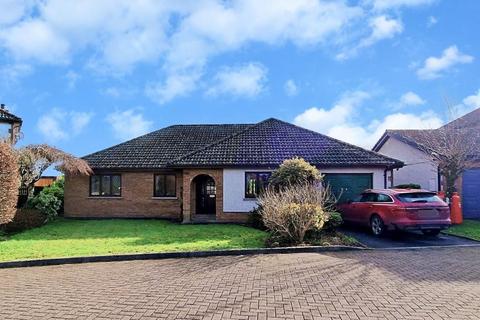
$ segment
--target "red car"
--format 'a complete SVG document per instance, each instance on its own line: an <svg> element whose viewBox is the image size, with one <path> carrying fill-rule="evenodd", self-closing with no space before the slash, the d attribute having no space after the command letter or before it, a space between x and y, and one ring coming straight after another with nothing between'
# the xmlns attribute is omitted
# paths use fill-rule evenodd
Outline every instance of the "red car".
<svg viewBox="0 0 480 320"><path fill-rule="evenodd" d="M429 191L416 189L368 189L352 201L337 206L342 215L343 219L347 222L369 226L373 234L377 236L381 235L387 230L420 230L427 235L438 235L441 230L448 228L451 224L449 206L434 193Z"/></svg>

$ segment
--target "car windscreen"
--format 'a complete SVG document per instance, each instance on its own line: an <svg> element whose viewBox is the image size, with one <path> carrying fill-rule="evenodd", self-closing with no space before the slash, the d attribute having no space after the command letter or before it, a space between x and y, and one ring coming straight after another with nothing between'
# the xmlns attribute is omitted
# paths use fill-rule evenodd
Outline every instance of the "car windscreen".
<svg viewBox="0 0 480 320"><path fill-rule="evenodd" d="M442 202L442 201L435 193L419 192L413 192L411 193L406 193L398 194L396 195L398 199L402 202L407 203L425 203L438 202Z"/></svg>

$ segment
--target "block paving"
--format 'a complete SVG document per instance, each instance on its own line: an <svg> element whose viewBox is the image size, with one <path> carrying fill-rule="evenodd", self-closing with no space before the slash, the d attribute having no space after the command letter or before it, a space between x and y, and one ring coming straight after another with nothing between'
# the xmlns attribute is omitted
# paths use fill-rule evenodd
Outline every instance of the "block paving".
<svg viewBox="0 0 480 320"><path fill-rule="evenodd" d="M389 251L343 252L320 254L289 254L157 260L83 264L9 269L0 269L0 319L239 319L412 319L480 319L480 248L440 248L436 249Z"/></svg>

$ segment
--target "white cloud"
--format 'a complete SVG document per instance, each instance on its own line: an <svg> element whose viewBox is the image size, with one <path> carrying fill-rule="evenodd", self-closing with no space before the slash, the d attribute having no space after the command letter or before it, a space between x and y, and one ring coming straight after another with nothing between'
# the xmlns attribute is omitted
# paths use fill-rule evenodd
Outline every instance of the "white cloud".
<svg viewBox="0 0 480 320"><path fill-rule="evenodd" d="M80 77L80 75L72 70L70 70L66 73L65 77L67 81L67 85L68 89L72 90L73 89L76 87L76 83L77 81Z"/></svg>
<svg viewBox="0 0 480 320"><path fill-rule="evenodd" d="M45 63L62 64L68 62L70 46L68 42L56 33L50 25L41 20L26 20L9 28L0 29L0 39L6 49L18 60L33 60Z"/></svg>
<svg viewBox="0 0 480 320"><path fill-rule="evenodd" d="M33 68L30 65L21 63L17 63L15 64L7 65L0 67L0 83L7 86L13 85L17 83L20 79L29 75L33 72Z"/></svg>
<svg viewBox="0 0 480 320"><path fill-rule="evenodd" d="M403 106L415 106L422 105L426 103L426 101L420 97L420 96L415 93L411 91L410 91L408 92L407 92L400 97L400 104Z"/></svg>
<svg viewBox="0 0 480 320"><path fill-rule="evenodd" d="M117 138L121 140L128 140L139 136L145 134L149 132L153 123L154 122L146 120L142 114L133 109L129 109L124 111L116 111L108 115L106 119L111 126L114 133Z"/></svg>
<svg viewBox="0 0 480 320"><path fill-rule="evenodd" d="M438 23L438 19L434 16L429 16L427 23L427 27L431 27Z"/></svg>
<svg viewBox="0 0 480 320"><path fill-rule="evenodd" d="M152 100L160 104L164 104L177 97L186 95L195 89L197 81L201 78L201 73L196 72L192 72L188 74L173 74L167 77L167 79L163 82L151 83L146 86L145 91L146 95Z"/></svg>
<svg viewBox="0 0 480 320"><path fill-rule="evenodd" d="M281 0L259 1L255 0L235 1L208 0L190 1L163 1L148 0L137 2L128 0L108 1L86 0L82 1L44 0L33 5L29 10L18 8L11 18L4 18L13 23L0 30L0 45L14 60L54 64L67 64L76 56L86 57L87 66L110 76L130 72L137 64L148 63L159 68L160 79L153 89L157 101L164 102L194 90L207 62L216 55L235 50L251 43L261 43L269 45L280 45L289 42L297 46L325 45L335 42L335 35L343 32L346 26L362 21L356 18L363 16L363 8L340 1L302 0L297 1ZM1 2L0 13L11 7ZM196 75L189 76L193 69Z"/></svg>
<svg viewBox="0 0 480 320"><path fill-rule="evenodd" d="M89 124L93 115L92 113L80 112L71 112L70 115L70 119L72 127L73 132L74 136L82 132L85 127Z"/></svg>
<svg viewBox="0 0 480 320"><path fill-rule="evenodd" d="M370 94L364 91L346 92L333 107L329 109L319 108L313 107L306 110L301 114L295 117L294 123L313 130L321 132L326 132L335 127L346 123L355 110L355 108L362 104L364 100L370 98Z"/></svg>
<svg viewBox="0 0 480 320"><path fill-rule="evenodd" d="M421 79L434 79L442 76L442 73L448 70L458 64L464 64L471 63L475 58L471 56L466 54L461 53L455 45L453 45L443 50L441 57L430 57L425 60L423 67L417 70L417 76Z"/></svg>
<svg viewBox="0 0 480 320"><path fill-rule="evenodd" d="M402 33L403 29L403 25L401 21L383 15L372 18L369 23L372 30L372 32L370 36L360 42L360 47L365 47L370 46L377 42L381 40L388 39L393 37L397 34Z"/></svg>
<svg viewBox="0 0 480 320"><path fill-rule="evenodd" d="M29 0L2 0L0 3L1 12L0 19L0 25L8 25L16 22L22 18L25 14L29 12L33 5L33 1Z"/></svg>
<svg viewBox="0 0 480 320"><path fill-rule="evenodd" d="M478 108L480 108L480 88L477 92L464 98L461 103L458 104L453 106L451 111L450 109L449 112L452 113L448 116L454 119L462 116Z"/></svg>
<svg viewBox="0 0 480 320"><path fill-rule="evenodd" d="M263 65L256 63L250 63L245 65L234 67L226 67L214 76L214 83L206 92L207 95L216 96L224 94L227 94L235 96L255 97L263 91L267 77L266 78L267 70Z"/></svg>
<svg viewBox="0 0 480 320"><path fill-rule="evenodd" d="M294 122L298 125L323 133L338 139L367 148L371 148L380 137L386 129L411 129L434 128L439 127L443 122L437 115L430 111L419 114L403 113L394 113L386 116L382 119L377 119L371 120L369 124L365 126L359 125L358 116L362 110L358 110L364 101L371 96L367 93L362 91L358 91L344 95L331 109L317 108L311 108L306 110L295 118Z"/></svg>
<svg viewBox="0 0 480 320"><path fill-rule="evenodd" d="M468 96L464 99L463 98L463 103L469 107L471 107L473 111L473 109L480 108L480 88L475 94Z"/></svg>
<svg viewBox="0 0 480 320"><path fill-rule="evenodd" d="M432 3L437 0L368 0L365 2L372 4L374 9L379 10L384 10L401 7L412 7L432 4Z"/></svg>
<svg viewBox="0 0 480 320"><path fill-rule="evenodd" d="M356 55L360 49L364 48L369 47L382 40L390 39L399 34L403 32L403 25L401 21L384 15L380 15L372 18L369 21L369 26L371 30L370 34L366 37L360 40L359 43L352 48L344 48L342 52L336 55L336 60L345 60L352 57Z"/></svg>
<svg viewBox="0 0 480 320"><path fill-rule="evenodd" d="M288 97L289 96L294 96L298 94L298 88L295 82L291 79L290 79L286 81L284 85L284 90Z"/></svg>
<svg viewBox="0 0 480 320"><path fill-rule="evenodd" d="M72 111L68 112L58 108L54 108L47 113L41 116L37 122L37 128L47 141L51 141L54 142L60 140L67 140L81 133L86 126L90 123L93 113Z"/></svg>

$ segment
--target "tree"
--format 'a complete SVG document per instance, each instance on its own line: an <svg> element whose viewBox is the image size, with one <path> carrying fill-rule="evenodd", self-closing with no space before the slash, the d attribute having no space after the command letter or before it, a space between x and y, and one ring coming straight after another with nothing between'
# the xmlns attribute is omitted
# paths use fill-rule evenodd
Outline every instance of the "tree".
<svg viewBox="0 0 480 320"><path fill-rule="evenodd" d="M272 174L270 178L269 182L272 187L277 188L285 187L291 185L301 184L306 183L314 183L320 181L322 177L318 169L303 159L296 157L297 158L288 159L283 162Z"/></svg>
<svg viewBox="0 0 480 320"><path fill-rule="evenodd" d="M478 155L480 142L479 128L472 128L466 119L463 117L455 120L437 129L420 131L420 139L419 147L433 159L438 164L439 172L445 178L446 193L447 197L451 197L452 193L456 191L456 182L465 170L470 168ZM449 105L449 112L453 115L453 108Z"/></svg>
<svg viewBox="0 0 480 320"><path fill-rule="evenodd" d="M29 196L32 194L35 182L39 180L44 171L51 166L56 166L57 169L62 172L74 175L89 175L93 172L85 160L80 159L53 147L43 144L40 145L30 145L18 150L19 170L21 186L27 188Z"/></svg>
<svg viewBox="0 0 480 320"><path fill-rule="evenodd" d="M18 166L17 162L18 160L14 151L10 145L6 143L0 143L0 225L5 224L11 221L15 215L18 198L19 181L18 176Z"/></svg>

